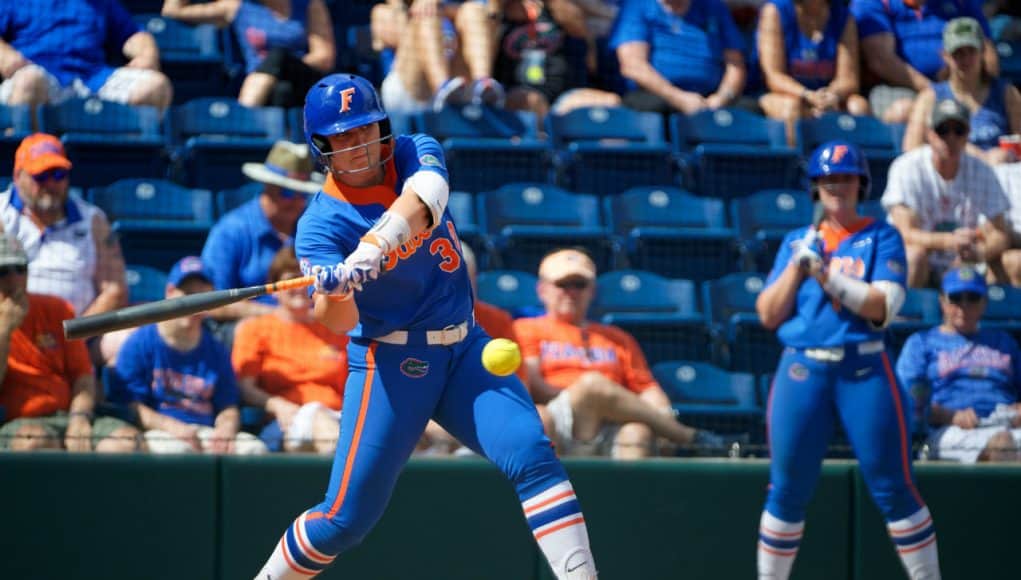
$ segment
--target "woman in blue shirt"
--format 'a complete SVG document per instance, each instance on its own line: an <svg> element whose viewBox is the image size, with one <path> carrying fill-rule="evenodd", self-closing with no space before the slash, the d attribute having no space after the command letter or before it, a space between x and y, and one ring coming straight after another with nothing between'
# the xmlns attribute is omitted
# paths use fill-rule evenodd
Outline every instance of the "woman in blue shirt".
<svg viewBox="0 0 1021 580"><path fill-rule="evenodd" d="M824 0L769 0L761 9L757 32L757 42L760 64L768 92L760 98L760 104L768 117L784 120L787 125L789 142L793 145L796 141L795 127L799 118L810 115L817 116L833 111L846 111L854 115L869 115L868 101L859 94L858 43L856 22L844 2Z"/></svg>

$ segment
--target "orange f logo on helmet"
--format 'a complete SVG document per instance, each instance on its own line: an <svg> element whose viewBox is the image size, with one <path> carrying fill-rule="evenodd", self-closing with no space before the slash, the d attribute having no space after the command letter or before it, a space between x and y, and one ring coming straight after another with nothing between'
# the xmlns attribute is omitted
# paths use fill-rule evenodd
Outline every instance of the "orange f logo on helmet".
<svg viewBox="0 0 1021 580"><path fill-rule="evenodd" d="M848 149L846 145L836 145L833 147L833 151L830 157L830 161L834 163L839 163L847 153Z"/></svg>
<svg viewBox="0 0 1021 580"><path fill-rule="evenodd" d="M340 91L341 104L340 108L340 112L343 113L349 111L354 94L356 90L353 86Z"/></svg>

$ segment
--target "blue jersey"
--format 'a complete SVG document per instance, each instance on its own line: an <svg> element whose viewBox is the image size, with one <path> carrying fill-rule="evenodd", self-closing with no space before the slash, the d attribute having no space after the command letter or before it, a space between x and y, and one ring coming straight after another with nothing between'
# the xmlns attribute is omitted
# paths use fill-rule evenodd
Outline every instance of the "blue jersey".
<svg viewBox="0 0 1021 580"><path fill-rule="evenodd" d="M460 244L449 210L445 210L439 224L415 237L389 255L378 280L366 282L363 290L354 294L361 321L349 334L353 338L375 338L397 330L436 330L464 322L472 316L473 302L469 278L463 263ZM390 206L402 190L406 179L418 171L432 171L448 180L441 145L431 136L417 134L395 138L393 158L386 163L384 184L374 187L354 188L341 184L330 176L322 191L314 196L298 223L295 247L304 272L316 265L333 267L356 249L361 238Z"/></svg>
<svg viewBox="0 0 1021 580"><path fill-rule="evenodd" d="M825 243L824 254L831 272L839 271L846 275L869 282L884 280L905 286L907 268L903 241L896 229L882 221L863 218L853 231L836 231L825 222L819 229ZM806 278L798 289L794 314L778 328L778 337L784 345L799 348L830 347L882 339L882 330L863 318L849 311L828 295L814 278ZM775 282L791 259L793 244L804 237L808 226L792 231L785 237L767 281L767 286Z"/></svg>
<svg viewBox="0 0 1021 580"><path fill-rule="evenodd" d="M999 403L1012 404L1017 402L1021 393L1021 351L1015 341L1004 331L993 329L982 329L970 336L943 330L940 326L913 334L904 345L896 365L897 377L907 387L922 380L930 384L932 395L932 402L949 409L958 410L973 408L980 417L988 416Z"/></svg>
<svg viewBox="0 0 1021 580"><path fill-rule="evenodd" d="M113 400L139 402L161 413L187 423L213 426L217 414L224 409L238 404L240 396L228 351L204 327L199 344L190 351L180 352L167 345L159 335L156 325L148 325L137 330L128 337L118 354L116 371L123 384L124 392L113 393Z"/></svg>
<svg viewBox="0 0 1021 580"><path fill-rule="evenodd" d="M794 0L769 0L777 9L783 34L787 69L788 74L809 89L817 89L827 86L834 77L836 72L837 47L845 29L849 12L846 4L839 2L830 2L830 15L820 39L814 40L806 36L798 26Z"/></svg>
<svg viewBox="0 0 1021 580"><path fill-rule="evenodd" d="M271 49L284 48L299 59L308 52L307 12L309 0L290 0L291 9L289 18L281 19L269 8L261 3L245 0L241 4L231 25L238 39L241 47L247 73L253 72L261 63Z"/></svg>

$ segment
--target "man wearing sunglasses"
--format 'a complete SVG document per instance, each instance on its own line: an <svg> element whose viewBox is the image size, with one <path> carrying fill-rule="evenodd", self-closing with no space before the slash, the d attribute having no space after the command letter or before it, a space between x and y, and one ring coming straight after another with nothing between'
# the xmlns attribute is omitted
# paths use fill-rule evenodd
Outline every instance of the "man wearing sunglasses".
<svg viewBox="0 0 1021 580"><path fill-rule="evenodd" d="M679 445L723 450L725 441L718 435L686 426L674 418L669 398L653 377L637 341L622 329L587 321L587 311L595 294L596 266L588 256L576 249L562 249L547 255L540 265L537 292L547 312L543 317L516 319L514 326L525 363L529 391L537 405L546 430L561 455L605 455L620 459L636 459L652 455L655 435Z"/></svg>
<svg viewBox="0 0 1021 580"><path fill-rule="evenodd" d="M77 316L99 314L122 306L126 303L127 293L124 262L119 244L103 211L78 197L69 195L70 173L72 166L59 139L51 135L36 133L25 138L16 150L12 187L0 195L0 221L3 231L21 241L29 259L28 288L30 292L58 296L70 302Z"/></svg>
<svg viewBox="0 0 1021 580"><path fill-rule="evenodd" d="M1019 459L1018 450L1021 446L1021 351L1012 337L1002 330L983 328L979 324L987 304L987 287L983 276L970 267L963 267L948 271L943 278L940 300L944 320L939 326L912 335L905 344L896 365L896 372L903 385L910 389L915 399L916 422L926 421L932 430L928 437L929 447L939 459L971 463L978 461L1013 461ZM924 432L925 425L916 425L915 432Z"/></svg>
<svg viewBox="0 0 1021 580"><path fill-rule="evenodd" d="M927 130L927 145L908 151L896 159L890 167L887 186L881 201L895 227L900 231L905 243L908 262L908 282L911 287L936 287L940 276L954 263L983 263L997 260L1009 245L1005 215L1009 209L1009 202L993 170L978 158L966 152L970 121L970 111L955 99L944 99L934 105Z"/></svg>

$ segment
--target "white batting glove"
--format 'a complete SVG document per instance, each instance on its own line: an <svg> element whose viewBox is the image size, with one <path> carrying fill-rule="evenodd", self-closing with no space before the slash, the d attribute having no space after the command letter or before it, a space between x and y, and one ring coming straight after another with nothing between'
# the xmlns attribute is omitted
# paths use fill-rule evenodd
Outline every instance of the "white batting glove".
<svg viewBox="0 0 1021 580"><path fill-rule="evenodd" d="M310 271L311 275L315 276L314 290L317 293L330 295L333 294L341 295L346 293L347 291L343 284L343 274L342 263L332 267L317 265L312 267Z"/></svg>
<svg viewBox="0 0 1021 580"><path fill-rule="evenodd" d="M348 289L362 290L363 283L378 278L383 265L385 256L383 248L370 242L362 241L357 247L347 258L341 266L343 272L342 279Z"/></svg>
<svg viewBox="0 0 1021 580"><path fill-rule="evenodd" d="M823 262L820 249L818 236L814 229L810 229L804 238L795 242L791 259L807 274L813 275L819 272L823 267Z"/></svg>

